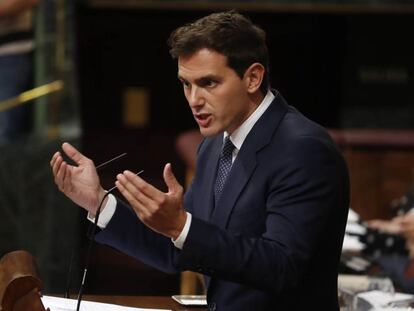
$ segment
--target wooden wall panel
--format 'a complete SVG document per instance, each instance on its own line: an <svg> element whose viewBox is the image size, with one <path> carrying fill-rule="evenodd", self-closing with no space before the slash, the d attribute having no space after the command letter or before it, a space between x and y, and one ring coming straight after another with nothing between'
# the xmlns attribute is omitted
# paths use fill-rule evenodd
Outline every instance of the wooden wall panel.
<svg viewBox="0 0 414 311"><path fill-rule="evenodd" d="M391 215L389 207L392 200L401 196L407 191L409 186L414 180L414 150L405 150L407 151L385 149L381 150L346 149L344 153L350 172L351 188L351 207L360 214L363 219L382 218L389 218Z"/></svg>

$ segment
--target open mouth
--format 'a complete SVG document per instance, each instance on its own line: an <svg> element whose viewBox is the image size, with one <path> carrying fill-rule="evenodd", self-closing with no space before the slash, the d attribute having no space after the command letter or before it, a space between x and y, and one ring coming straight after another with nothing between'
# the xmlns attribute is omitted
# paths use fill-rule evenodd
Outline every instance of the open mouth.
<svg viewBox="0 0 414 311"><path fill-rule="evenodd" d="M207 127L210 123L212 118L211 114L205 113L198 113L194 115L194 116L196 120L199 125L199 126L203 127Z"/></svg>

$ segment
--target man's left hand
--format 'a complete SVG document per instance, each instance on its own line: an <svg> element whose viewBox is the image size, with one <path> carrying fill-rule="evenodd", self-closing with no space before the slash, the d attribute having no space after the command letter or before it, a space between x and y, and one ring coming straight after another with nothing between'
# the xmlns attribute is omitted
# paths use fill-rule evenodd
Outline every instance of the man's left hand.
<svg viewBox="0 0 414 311"><path fill-rule="evenodd" d="M183 207L183 188L176 179L172 171L171 164L167 163L163 173L164 180L168 188L168 192L164 193L130 171L126 171L122 174L118 174L116 184L119 190L129 203L134 210L141 221L150 228L155 231L168 237L175 239L179 236L185 224L187 215Z"/></svg>

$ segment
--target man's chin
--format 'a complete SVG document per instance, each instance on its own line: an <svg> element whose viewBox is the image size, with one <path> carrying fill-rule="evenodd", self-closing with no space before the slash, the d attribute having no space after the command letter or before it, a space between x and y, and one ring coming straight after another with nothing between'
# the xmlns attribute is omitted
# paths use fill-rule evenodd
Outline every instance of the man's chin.
<svg viewBox="0 0 414 311"><path fill-rule="evenodd" d="M202 136L208 138L206 137L211 137L216 135L222 132L216 129L211 128L207 128L199 127L200 132Z"/></svg>

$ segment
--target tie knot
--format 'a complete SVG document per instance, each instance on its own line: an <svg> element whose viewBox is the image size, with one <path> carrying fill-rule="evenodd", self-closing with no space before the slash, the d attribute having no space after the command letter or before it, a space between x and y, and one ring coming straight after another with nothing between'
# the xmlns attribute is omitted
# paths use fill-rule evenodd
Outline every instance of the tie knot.
<svg viewBox="0 0 414 311"><path fill-rule="evenodd" d="M231 155L235 147L230 139L230 136L227 136L225 139L224 145L222 150L222 154L223 156L227 156Z"/></svg>

